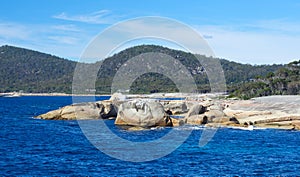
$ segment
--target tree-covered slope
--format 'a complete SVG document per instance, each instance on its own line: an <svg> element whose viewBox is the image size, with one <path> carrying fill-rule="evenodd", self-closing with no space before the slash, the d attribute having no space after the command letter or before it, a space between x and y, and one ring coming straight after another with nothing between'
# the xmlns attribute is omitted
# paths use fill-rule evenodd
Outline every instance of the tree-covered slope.
<svg viewBox="0 0 300 177"><path fill-rule="evenodd" d="M40 92L44 93L51 92L71 92L71 86L74 69L76 65L76 62L60 58L50 55L26 49L16 47L8 46L2 46L0 49L0 92L7 92L23 90L25 92Z"/></svg>
<svg viewBox="0 0 300 177"><path fill-rule="evenodd" d="M77 62L68 60L31 50L9 46L2 46L0 49L0 92L7 92L23 90L25 92L40 92L44 93L57 92L71 93L73 75ZM114 77L119 68L127 61L132 58L141 54L151 52L159 52L170 56L180 61L188 70L194 78L198 88L195 92L210 92L209 82L204 68L195 57L193 54L160 46L152 45L142 45L129 48L118 53L101 61L101 67L98 74L98 79L96 83L96 93L110 93L111 84ZM229 61L224 59L208 58L204 56L198 55L201 60L219 60L223 68L228 88L231 93L239 87L235 87L237 84L250 81L258 77L265 77L268 73L277 71L283 65L263 65L255 66L247 64L242 64ZM131 93L171 92L178 91L174 83L167 77L157 73L149 73L141 76L133 82L130 89ZM100 61L95 64L84 64L86 69L100 65Z"/></svg>
<svg viewBox="0 0 300 177"><path fill-rule="evenodd" d="M99 81L97 85L97 90L103 90L104 92L108 92L113 78L118 69L128 60L134 57L144 53L151 52L157 52L161 53L166 54L180 61L191 73L195 80L197 84L198 88L197 92L205 93L210 91L209 82L206 74L205 69L195 57L193 54L177 50L175 50L164 47L153 45L141 45L124 50L118 53L113 56L106 59L103 63L101 69L99 73ZM220 60L220 63L224 71L226 81L228 85L229 90L231 90L232 86L237 83L249 81L249 80L258 76L262 76L263 77L267 75L267 73L275 71L284 66L280 65L261 65L255 66L248 64L242 64L230 61L223 59L209 58L202 55L197 55L202 61L209 60ZM176 91L176 88L173 82L169 79L160 75L159 79L154 73L149 73L151 74L144 75L138 78L132 85L131 91L140 93L145 92L172 91Z"/></svg>
<svg viewBox="0 0 300 177"><path fill-rule="evenodd" d="M241 83L236 85L231 96L239 97L244 99L248 99L254 97L266 96L271 95L300 95L300 59L299 61L295 61L288 64L274 72L270 72L264 77L259 76L254 79L250 81Z"/></svg>

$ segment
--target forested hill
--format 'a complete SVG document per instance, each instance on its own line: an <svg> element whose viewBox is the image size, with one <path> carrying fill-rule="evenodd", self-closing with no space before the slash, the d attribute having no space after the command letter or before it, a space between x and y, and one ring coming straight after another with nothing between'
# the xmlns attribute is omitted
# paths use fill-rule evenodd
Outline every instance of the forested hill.
<svg viewBox="0 0 300 177"><path fill-rule="evenodd" d="M232 88L232 92L230 96L237 97L244 99L248 99L254 97L266 96L271 95L300 95L300 60L297 61L294 61L288 64L274 72L270 72L264 77L257 77L249 81L237 84Z"/></svg>
<svg viewBox="0 0 300 177"><path fill-rule="evenodd" d="M71 92L71 86L73 74L74 69L76 65L76 62L60 58L50 55L26 49L9 46L2 46L0 49L0 92L5 92L18 91L22 90L25 92L39 92L43 93L52 92Z"/></svg>
<svg viewBox="0 0 300 177"><path fill-rule="evenodd" d="M192 74L197 84L198 88L197 92L203 93L211 91L210 90L209 82L204 68L200 64L193 54L185 52L179 50L175 50L164 47L153 45L141 45L124 50L104 60L101 70L99 83L95 85L97 85L97 90L105 90L107 91L111 84L111 82L117 70L129 59L140 54L150 52L157 52L166 54L180 61ZM204 60L220 60L223 69L225 74L225 78L230 90L232 84L248 81L259 76L264 77L270 72L274 72L284 65L259 65L255 66L248 64L242 64L230 61L223 59L209 58L202 55L198 55L197 59ZM167 78L162 75L153 73L149 73L138 78L132 85L131 91L135 93L154 92L164 92L177 91L174 83Z"/></svg>
<svg viewBox="0 0 300 177"><path fill-rule="evenodd" d="M25 92L39 92L43 93L58 92L71 93L73 73L76 66L76 62L50 55L26 49L9 46L2 46L0 49L0 92L7 92L23 90ZM140 54L148 52L158 52L167 54L179 60L192 74L198 86L197 92L209 92L209 83L204 69L192 54L159 46L151 45L141 45L124 50L104 60L101 67L96 85L97 93L110 93L111 82L117 70L129 59ZM220 59L225 75L226 80L230 91L232 91L232 86L238 83L245 82L260 77L265 77L268 73L277 71L283 65L263 65L255 66L247 64L242 64L222 59ZM167 92L177 91L174 83L167 78L159 74L153 73L140 76L132 85L131 92L134 93ZM213 59L203 56L199 56L203 59ZM87 66L94 64L86 64Z"/></svg>

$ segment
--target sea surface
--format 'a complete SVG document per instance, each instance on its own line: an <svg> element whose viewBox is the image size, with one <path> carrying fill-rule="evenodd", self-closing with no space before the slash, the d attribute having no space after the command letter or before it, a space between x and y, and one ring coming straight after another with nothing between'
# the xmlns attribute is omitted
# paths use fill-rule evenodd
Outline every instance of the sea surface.
<svg viewBox="0 0 300 177"><path fill-rule="evenodd" d="M72 103L72 97L44 96L25 96L16 98L8 98L0 97L0 176L123 176L252 176L256 175L265 176L300 176L300 132L296 131L276 130L270 129L249 131L224 128L218 129L214 137L203 147L199 147L199 140L204 128L198 127L184 127L177 129L179 133L190 129L194 129L188 139L177 149L168 155L152 161L144 162L129 162L113 158L102 152L92 145L82 132L77 121L55 121L34 119L35 116ZM113 125L113 120L106 120L106 125L118 135L133 141L150 141L169 132L171 128L158 129L154 130L127 132ZM97 101L108 97L98 97Z"/></svg>

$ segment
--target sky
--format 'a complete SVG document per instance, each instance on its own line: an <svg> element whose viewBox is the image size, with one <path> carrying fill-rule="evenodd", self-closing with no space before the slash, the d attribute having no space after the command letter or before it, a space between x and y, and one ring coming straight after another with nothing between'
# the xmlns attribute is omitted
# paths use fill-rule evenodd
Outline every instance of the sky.
<svg viewBox="0 0 300 177"><path fill-rule="evenodd" d="M0 8L0 45L10 45L22 47L47 53L72 60L78 60L87 46L96 36L110 27L120 22L135 18L146 16L153 16L170 18L187 25L198 32L208 44L213 51L216 57L223 58L241 63L258 64L271 64L275 63L280 64L300 59L300 1L294 0L253 0L249 1L239 0L209 0L204 1L200 0L187 0L183 1L175 0L146 0L142 1L134 0L89 0L85 1L73 0L27 0L23 1L15 0L2 0ZM159 42L153 41L153 44L163 44Z"/></svg>

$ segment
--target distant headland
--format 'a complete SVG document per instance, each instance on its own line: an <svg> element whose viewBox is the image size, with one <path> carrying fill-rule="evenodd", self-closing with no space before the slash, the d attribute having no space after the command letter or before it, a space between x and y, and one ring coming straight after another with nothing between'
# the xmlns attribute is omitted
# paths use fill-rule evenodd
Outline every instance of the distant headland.
<svg viewBox="0 0 300 177"><path fill-rule="evenodd" d="M0 92L4 93L13 92L19 92L20 89L25 93L44 93L39 95L58 95L55 93L62 93L71 94L73 77L77 62L32 50L10 46L2 46L0 49L0 86ZM299 82L300 78L300 62L296 60L288 64L258 65L242 64L223 59L215 58L211 58L197 54L202 60L218 60L223 68L226 81L227 92L230 97L237 97L243 99L249 99L255 97L274 95L298 95L300 91L300 86ZM95 88L87 88L80 94L90 94L91 89L96 95L111 94L110 90L114 76L121 65L129 59L142 53L153 52L158 52L166 54L174 58L182 63L186 67L193 77L197 86L193 93L208 93L211 91L208 78L206 74L205 67L200 64L193 54L160 46L152 45L141 45L126 49L110 57L95 63L80 63L87 68L92 67L99 67L99 71L96 82ZM155 93L178 92L178 89L172 80L162 74L154 73L148 73L138 77L132 84L128 94L144 94Z"/></svg>

